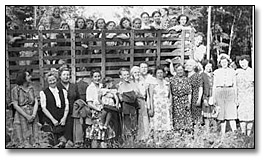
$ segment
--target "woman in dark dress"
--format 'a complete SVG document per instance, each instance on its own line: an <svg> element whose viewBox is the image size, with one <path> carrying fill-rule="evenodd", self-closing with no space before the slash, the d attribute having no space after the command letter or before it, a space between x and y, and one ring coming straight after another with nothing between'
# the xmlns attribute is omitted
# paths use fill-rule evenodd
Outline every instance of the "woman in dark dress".
<svg viewBox="0 0 270 164"><path fill-rule="evenodd" d="M68 141L72 141L73 143L73 123L74 121L72 117L71 117L72 115L74 102L80 98L77 85L70 82L70 69L64 65L59 70L59 82L57 83L57 87L61 89L63 89L67 91L67 96L69 103L69 112L67 116L66 124L66 128L65 135L64 135L67 140Z"/></svg>
<svg viewBox="0 0 270 164"><path fill-rule="evenodd" d="M189 59L191 60L187 60L185 67L185 69L188 73L188 78L190 82L192 91L191 106L191 112L194 124L200 124L202 121L202 115L201 100L203 92L203 86L202 88L203 83L202 82L202 78L200 74L196 72L195 71L196 65L197 65L196 61Z"/></svg>
<svg viewBox="0 0 270 164"><path fill-rule="evenodd" d="M46 79L49 85L50 86L40 92L40 99L42 110L45 115L44 122L45 125L48 125L50 130L53 134L54 139L54 143L53 144L60 147L64 147L65 143L66 143L66 139L64 136L65 132L66 122L69 111L69 103L67 97L67 91L56 86L57 82L57 79L58 75L54 72L50 71L50 72L46 74Z"/></svg>
<svg viewBox="0 0 270 164"><path fill-rule="evenodd" d="M184 73L184 69L182 65L178 64L175 66L176 74L176 75L171 78L170 81L172 94L173 102L173 108L172 112L173 122L173 128L178 131L181 130L190 130L192 127L192 120L190 108L191 104L191 86L187 77L185 77Z"/></svg>

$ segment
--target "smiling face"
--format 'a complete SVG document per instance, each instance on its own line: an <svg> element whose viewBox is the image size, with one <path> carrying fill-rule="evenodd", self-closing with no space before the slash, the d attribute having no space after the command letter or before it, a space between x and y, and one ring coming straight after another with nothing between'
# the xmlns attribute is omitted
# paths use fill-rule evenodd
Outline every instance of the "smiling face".
<svg viewBox="0 0 270 164"><path fill-rule="evenodd" d="M120 78L122 78L125 82L129 82L130 78L130 75L128 71L124 70L122 71L121 72Z"/></svg>
<svg viewBox="0 0 270 164"><path fill-rule="evenodd" d="M180 65L176 67L176 72L179 77L182 77L184 74L184 68Z"/></svg>
<svg viewBox="0 0 270 164"><path fill-rule="evenodd" d="M66 83L68 83L70 79L70 72L68 71L63 71L60 76L60 78L61 82Z"/></svg>
<svg viewBox="0 0 270 164"><path fill-rule="evenodd" d="M122 26L125 28L129 28L130 26L130 21L126 20L125 19L122 23Z"/></svg>
<svg viewBox="0 0 270 164"><path fill-rule="evenodd" d="M140 70L138 69L134 69L132 73L133 78L136 80L138 80L140 77Z"/></svg>
<svg viewBox="0 0 270 164"><path fill-rule="evenodd" d="M222 68L227 68L229 63L228 64L228 60L225 58L220 60L220 64Z"/></svg>
<svg viewBox="0 0 270 164"><path fill-rule="evenodd" d="M239 65L240 65L242 69L246 70L248 68L248 64L249 64L248 60L244 59L239 61Z"/></svg>
<svg viewBox="0 0 270 164"><path fill-rule="evenodd" d="M205 66L205 71L209 73L212 72L212 65L213 64L209 63Z"/></svg>
<svg viewBox="0 0 270 164"><path fill-rule="evenodd" d="M185 70L189 72L193 71L194 69L195 64L192 62L191 61L187 61L185 65Z"/></svg>
<svg viewBox="0 0 270 164"><path fill-rule="evenodd" d="M50 75L50 77L49 75L47 81L49 85L49 87L54 88L56 87L57 80L55 76L54 75Z"/></svg>
<svg viewBox="0 0 270 164"><path fill-rule="evenodd" d="M155 13L153 17L154 21L154 22L158 23L161 22L161 18L160 20L161 16L159 13Z"/></svg>
<svg viewBox="0 0 270 164"><path fill-rule="evenodd" d="M98 84L100 83L101 78L101 74L98 72L94 72L93 74L92 81L93 83Z"/></svg>

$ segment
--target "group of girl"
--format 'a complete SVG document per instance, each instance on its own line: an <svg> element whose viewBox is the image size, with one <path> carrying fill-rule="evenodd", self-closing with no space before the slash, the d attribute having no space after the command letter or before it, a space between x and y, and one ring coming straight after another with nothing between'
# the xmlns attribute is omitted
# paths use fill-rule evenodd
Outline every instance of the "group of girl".
<svg viewBox="0 0 270 164"><path fill-rule="evenodd" d="M38 144L37 138L38 126L40 122L44 131L46 129L54 134L52 145L59 147L69 147L67 145L82 144L86 147L96 148L99 147L106 148L111 140L117 141L129 139L145 142L153 135L157 145L161 140L162 136L168 132L175 131L185 134L193 134L194 127L204 125L209 132L213 131L211 127L217 128L220 124L220 131L222 135L226 133L226 123L229 122L232 131L237 131L236 119L240 122L240 128L243 134L250 135L252 131L254 118L254 72L249 66L250 58L246 55L241 56L238 60L239 68L235 70L229 67L230 60L229 56L225 54L221 54L218 59L219 68L214 71L212 63L206 60L202 62L203 70L198 71L197 62L191 59L186 61L185 65L175 64L169 59L171 76L165 71L163 67L156 67L155 71L150 75L147 62L142 62L139 66L135 66L130 70L122 67L119 71L120 82L115 84L113 79L109 77L102 78L101 72L97 70L91 70L91 82L84 91L85 97L80 97L84 94L79 92L78 85L70 82L70 69L64 66L60 68L58 72L50 72L45 76L49 86L40 93L40 101L43 117L38 118L38 100L34 93L34 88L30 85L31 79L31 71L22 72L17 78L17 85L12 90L12 101L13 105L16 110L14 118L14 127L17 138L21 142L28 142L32 144Z"/></svg>

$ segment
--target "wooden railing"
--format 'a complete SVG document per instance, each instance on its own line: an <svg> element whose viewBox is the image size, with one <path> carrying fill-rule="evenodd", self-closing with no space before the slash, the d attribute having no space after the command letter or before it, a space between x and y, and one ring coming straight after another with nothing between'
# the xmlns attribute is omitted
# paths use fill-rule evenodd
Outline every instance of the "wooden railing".
<svg viewBox="0 0 270 164"><path fill-rule="evenodd" d="M50 61L62 59L67 60L71 68L71 73L72 81L75 82L79 77L89 76L89 71L93 69L100 69L103 76L118 77L118 70L122 67L126 67L130 68L147 59L149 66L155 66L166 63L164 59L180 56L183 58L187 55L193 57L194 33L193 31L182 31L180 37L164 37L168 32L161 30L105 30L101 31L95 30L51 30L41 31L33 30L29 31L21 30L15 31L6 31L6 35L19 35L21 34L36 35L36 39L32 38L22 40L17 42L17 46L11 45L6 41L6 85L7 91L10 91L10 85L14 83L15 78L18 71L25 68L30 68L34 70L33 78L40 81L41 88L44 88L44 74L52 68L58 68L62 65L58 64L46 63L46 61ZM66 39L61 38L49 39L44 38L43 35L52 34L68 34L71 36ZM111 38L106 37L107 33L126 34L130 37L123 39L117 37ZM101 33L99 38L85 37L81 38L77 36L81 34L87 35L90 33ZM69 44L63 46L52 46L52 42L61 43L65 42ZM32 52L32 56L28 57L21 55L22 52ZM151 37L136 37L140 34L151 34ZM33 44L33 47L24 47L25 42L27 44ZM87 44L88 48L81 47L81 43ZM117 43L117 45L111 46L107 43ZM145 45L138 45L137 42L143 42ZM164 44L169 42L172 43L180 43L176 45L172 44ZM66 53L59 54L59 52L63 52L64 50ZM94 51L99 51L99 53L94 53ZM55 56L51 55L53 54L58 54ZM23 62L28 61L23 64Z"/></svg>

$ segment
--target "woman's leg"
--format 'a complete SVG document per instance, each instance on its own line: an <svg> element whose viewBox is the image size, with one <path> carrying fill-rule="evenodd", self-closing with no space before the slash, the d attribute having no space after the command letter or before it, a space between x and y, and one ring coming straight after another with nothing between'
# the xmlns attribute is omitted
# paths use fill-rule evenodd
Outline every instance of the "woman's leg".
<svg viewBox="0 0 270 164"><path fill-rule="evenodd" d="M108 112L106 116L106 120L104 126L107 127L111 119L112 115L112 113Z"/></svg>
<svg viewBox="0 0 270 164"><path fill-rule="evenodd" d="M221 123L221 133L222 135L225 134L226 130L226 120L223 120Z"/></svg>
<svg viewBox="0 0 270 164"><path fill-rule="evenodd" d="M230 125L230 126L233 132L235 132L237 130L236 125L236 121L235 120L231 120L229 121Z"/></svg>
<svg viewBox="0 0 270 164"><path fill-rule="evenodd" d="M253 124L253 122L248 122L247 125L247 135L250 136L252 130Z"/></svg>
<svg viewBox="0 0 270 164"><path fill-rule="evenodd" d="M246 122L242 121L240 123L241 130L244 135L246 135Z"/></svg>

